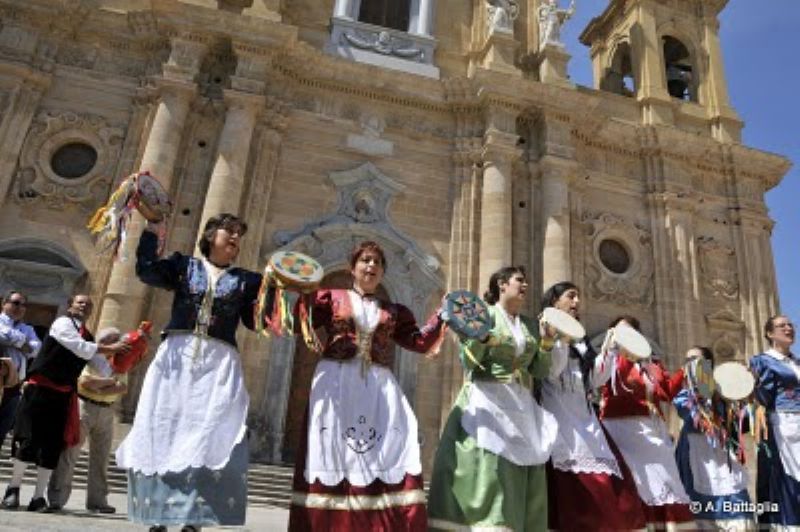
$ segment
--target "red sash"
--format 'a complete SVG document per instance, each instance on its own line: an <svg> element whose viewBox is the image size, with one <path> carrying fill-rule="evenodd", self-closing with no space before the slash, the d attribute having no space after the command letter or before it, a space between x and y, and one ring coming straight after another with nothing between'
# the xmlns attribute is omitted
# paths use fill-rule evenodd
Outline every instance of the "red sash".
<svg viewBox="0 0 800 532"><path fill-rule="evenodd" d="M67 417L64 433L64 441L67 447L72 447L76 445L80 442L80 422L77 392L74 388L68 385L58 385L46 377L40 374L34 374L27 380L28 384L38 385L61 393L69 393L70 395Z"/></svg>

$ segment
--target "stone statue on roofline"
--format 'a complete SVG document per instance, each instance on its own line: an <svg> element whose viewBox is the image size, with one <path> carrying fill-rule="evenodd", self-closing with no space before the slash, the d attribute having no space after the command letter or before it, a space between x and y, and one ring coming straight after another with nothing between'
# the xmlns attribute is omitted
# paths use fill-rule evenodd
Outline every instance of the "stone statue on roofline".
<svg viewBox="0 0 800 532"><path fill-rule="evenodd" d="M494 31L513 32L513 23L519 13L519 6L517 0L487 0L487 6L489 26L489 33Z"/></svg>
<svg viewBox="0 0 800 532"><path fill-rule="evenodd" d="M570 18L575 14L575 0L571 0L570 4L568 9L560 9L557 0L544 0L543 4L538 9L539 33L539 44L541 49L547 45L564 46L560 39L561 26Z"/></svg>

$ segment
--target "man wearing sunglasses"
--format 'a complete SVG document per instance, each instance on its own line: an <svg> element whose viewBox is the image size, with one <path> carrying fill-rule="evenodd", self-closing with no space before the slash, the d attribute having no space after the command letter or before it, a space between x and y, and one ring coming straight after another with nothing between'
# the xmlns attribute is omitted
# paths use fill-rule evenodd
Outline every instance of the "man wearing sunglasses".
<svg viewBox="0 0 800 532"><path fill-rule="evenodd" d="M29 362L36 356L41 346L41 342L32 327L22 321L26 311L27 297L19 291L11 290L3 297L0 315L0 349L3 357L10 358L17 371L20 383L25 379ZM4 442L7 434L13 427L16 409L20 399L20 384L4 389L0 409L0 446Z"/></svg>

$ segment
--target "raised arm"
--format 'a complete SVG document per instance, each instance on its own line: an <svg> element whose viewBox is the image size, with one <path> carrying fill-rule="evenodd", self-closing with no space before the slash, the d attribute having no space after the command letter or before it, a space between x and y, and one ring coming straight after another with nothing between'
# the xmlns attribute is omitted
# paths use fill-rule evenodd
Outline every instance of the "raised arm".
<svg viewBox="0 0 800 532"><path fill-rule="evenodd" d="M147 229L142 234L137 249L136 274L143 283L165 289L172 290L177 286L182 268L185 264L185 257L177 252L165 259L160 259L157 254L158 238L154 232Z"/></svg>

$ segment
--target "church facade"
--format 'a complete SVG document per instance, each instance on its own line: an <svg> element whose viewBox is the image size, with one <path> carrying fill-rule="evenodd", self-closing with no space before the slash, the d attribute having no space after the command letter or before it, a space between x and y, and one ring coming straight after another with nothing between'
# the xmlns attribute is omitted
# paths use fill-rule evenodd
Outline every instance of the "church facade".
<svg viewBox="0 0 800 532"><path fill-rule="evenodd" d="M531 284L528 313L538 313L538 297L551 283L570 279L582 288L583 321L592 335L602 334L611 318L622 313L635 314L672 369L692 344L710 345L720 360L742 359L762 349L761 326L779 308L764 195L789 169L788 160L741 144L742 122L728 100L718 32L723 0L612 0L580 35L593 60L595 87L577 87L565 76L569 57L559 39L560 25L569 23L570 10L545 0L0 0L0 289L18 288L30 296L30 321L45 328L75 290L89 291L97 302L93 325L133 329L142 318L166 324L171 295L142 285L134 275L132 258L142 221L135 219L122 262L97 248L84 225L123 177L137 170L150 170L170 192L175 203L166 249L192 253L205 218L220 212L238 212L250 224L238 263L260 271L273 251L292 248L315 257L326 269L325 286L348 286L347 258L354 243L371 238L386 248L389 264L382 291L424 320L449 290L465 288L482 293L491 272L509 263L526 266ZM253 458L273 462L291 461L316 358L300 342L239 331L250 399ZM440 430L463 378L452 338L437 357L427 358L399 350L394 370L419 417L426 470L430 465ZM121 407L123 418L132 419L144 369L139 367Z"/></svg>

